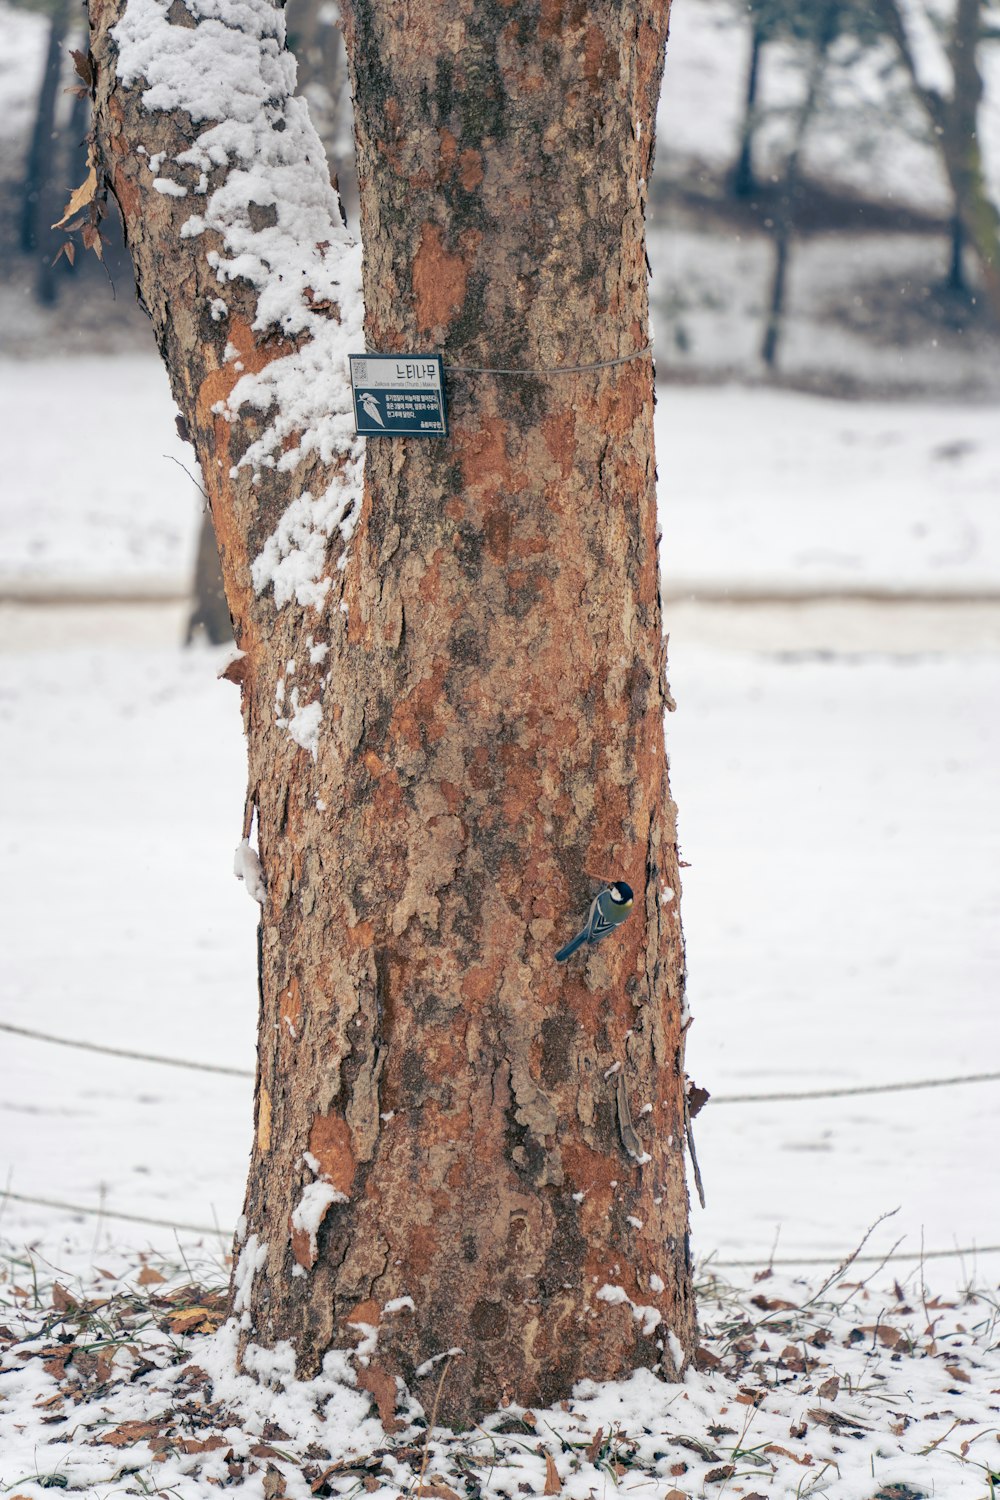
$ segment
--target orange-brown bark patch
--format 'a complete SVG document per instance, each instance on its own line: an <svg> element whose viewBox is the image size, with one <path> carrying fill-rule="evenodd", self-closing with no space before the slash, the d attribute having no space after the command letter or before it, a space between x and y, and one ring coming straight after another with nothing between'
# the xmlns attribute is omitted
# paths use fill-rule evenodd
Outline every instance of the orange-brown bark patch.
<svg viewBox="0 0 1000 1500"><path fill-rule="evenodd" d="M440 132L439 165L439 177L442 181L451 174L457 158L457 140L450 130L442 128Z"/></svg>
<svg viewBox="0 0 1000 1500"><path fill-rule="evenodd" d="M481 154L473 149L464 150L459 159L459 180L463 188L468 192L472 192L483 181L484 173Z"/></svg>
<svg viewBox="0 0 1000 1500"><path fill-rule="evenodd" d="M307 1270L311 1270L317 1259L317 1255L313 1248L313 1239L307 1230L293 1228L290 1217L288 1226L292 1255L297 1264Z"/></svg>
<svg viewBox="0 0 1000 1500"><path fill-rule="evenodd" d="M462 788L447 780L443 780L438 784L445 799L449 813L457 814L464 805L465 799L465 794Z"/></svg>
<svg viewBox="0 0 1000 1500"><path fill-rule="evenodd" d="M436 709L442 703L444 681L447 669L447 660L441 659L436 661L434 671L420 682L407 697L398 702L390 723L390 731L415 750L421 746L424 737L432 743L441 739L446 733L446 726L436 714Z"/></svg>
<svg viewBox="0 0 1000 1500"><path fill-rule="evenodd" d="M403 1424L395 1415L397 1389L394 1377L377 1365L371 1364L357 1370L357 1383L360 1388L366 1390L374 1397L383 1427L388 1434L393 1434L401 1430Z"/></svg>
<svg viewBox="0 0 1000 1500"><path fill-rule="evenodd" d="M413 260L412 277L417 324L421 332L428 333L436 328L446 326L462 306L465 298L467 281L467 268L462 257L448 252L444 247L442 231L439 226L428 221L423 226L419 248Z"/></svg>
<svg viewBox="0 0 1000 1500"><path fill-rule="evenodd" d="M554 413L542 420L541 429L544 440L552 458L559 465L561 477L566 480L571 473L576 452L575 443L575 418L572 410Z"/></svg>
<svg viewBox="0 0 1000 1500"><path fill-rule="evenodd" d="M374 944L374 929L370 922L362 921L346 929L345 935L348 944L352 949L369 948Z"/></svg>
<svg viewBox="0 0 1000 1500"><path fill-rule="evenodd" d="M357 1305L345 1320L350 1327L365 1325L378 1327L381 1317L381 1305L376 1299L369 1299Z"/></svg>
<svg viewBox="0 0 1000 1500"><path fill-rule="evenodd" d="M636 421L642 419L650 391L650 376L646 361L636 361L619 369L617 379L608 382L600 402L600 420L608 433L619 436L628 432Z"/></svg>
<svg viewBox="0 0 1000 1500"><path fill-rule="evenodd" d="M579 26L585 9L581 0L541 0L539 26L539 37L546 40L558 37L571 28Z"/></svg>
<svg viewBox="0 0 1000 1500"><path fill-rule="evenodd" d="M140 195L137 186L122 167L116 166L113 175L114 191L126 223L134 222L140 212ZM116 136L115 141L116 146L120 138Z"/></svg>
<svg viewBox="0 0 1000 1500"><path fill-rule="evenodd" d="M423 1275L429 1270L434 1262L437 1251L438 1239L437 1233L431 1225L418 1224L413 1226L409 1233L408 1246L408 1256L410 1264L417 1275Z"/></svg>
<svg viewBox="0 0 1000 1500"><path fill-rule="evenodd" d="M297 977L293 976L289 984L280 996L279 1005L281 1020L291 1027L293 1036L298 1034L302 1010L302 1005L299 982Z"/></svg>
<svg viewBox="0 0 1000 1500"><path fill-rule="evenodd" d="M296 346L291 342L278 338L269 339L264 345L256 345L253 329L243 320L233 315L227 330L229 341L238 350L238 358L208 373L199 386L197 398L197 416L200 424L212 425L214 414L211 409L220 401L227 401L234 387L244 374L257 374L273 361L293 352ZM241 370L235 367L241 363Z"/></svg>
<svg viewBox="0 0 1000 1500"><path fill-rule="evenodd" d="M464 482L467 490L487 487L493 495L509 495L513 488L511 471L506 449L506 423L501 417L485 418L479 429L457 440Z"/></svg>
<svg viewBox="0 0 1000 1500"><path fill-rule="evenodd" d="M462 981L461 987L463 995L468 999L482 1002L487 1000L496 992L498 985L498 975L492 967L479 967L468 970Z"/></svg>
<svg viewBox="0 0 1000 1500"><path fill-rule="evenodd" d="M318 1115L314 1118L309 1137L309 1151L318 1159L321 1176L339 1191L350 1197L356 1170L350 1129L345 1119L334 1111L327 1115Z"/></svg>
<svg viewBox="0 0 1000 1500"><path fill-rule="evenodd" d="M627 787L604 783L601 788L594 827L588 848L588 858L587 869L604 872L612 850L630 836L629 797ZM625 871L606 871L607 879L619 876L629 878Z"/></svg>
<svg viewBox="0 0 1000 1500"><path fill-rule="evenodd" d="M599 28L592 26L587 29L584 48L583 72L587 80L596 91L611 74L613 69L618 66L618 57L615 49L610 46L607 38Z"/></svg>
<svg viewBox="0 0 1000 1500"><path fill-rule="evenodd" d="M508 558L511 538L512 522L510 514L506 506L490 508L484 516L483 528L487 549L497 562L505 563Z"/></svg>

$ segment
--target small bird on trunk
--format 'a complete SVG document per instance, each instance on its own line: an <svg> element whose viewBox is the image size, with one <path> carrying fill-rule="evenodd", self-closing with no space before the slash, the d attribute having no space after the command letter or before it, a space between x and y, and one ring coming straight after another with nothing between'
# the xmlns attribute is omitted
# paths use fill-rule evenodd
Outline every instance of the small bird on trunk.
<svg viewBox="0 0 1000 1500"><path fill-rule="evenodd" d="M625 881L618 881L599 893L593 900L583 929L568 943L555 954L556 962L564 962L584 944L593 945L600 941L624 922L632 911L634 900L632 888Z"/></svg>

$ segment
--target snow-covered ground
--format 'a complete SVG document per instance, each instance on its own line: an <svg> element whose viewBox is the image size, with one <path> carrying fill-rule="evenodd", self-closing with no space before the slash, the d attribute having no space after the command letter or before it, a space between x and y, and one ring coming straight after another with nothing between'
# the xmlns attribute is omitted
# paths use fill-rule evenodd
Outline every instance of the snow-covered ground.
<svg viewBox="0 0 1000 1500"><path fill-rule="evenodd" d="M665 388L658 411L672 683L680 708L667 724L687 871L684 901L694 1017L688 1064L716 1095L887 1082L987 1071L997 1052L1000 885L997 856L1000 671L998 639L1000 424L988 408L852 404L775 392ZM57 1035L250 1070L255 1049L254 906L231 874L243 806L242 746L236 690L216 680L213 653L179 650L183 605L52 608L9 599L0 608L0 876L5 919L1 1021ZM905 1233L905 1251L1000 1244L1000 1201L992 1191L1000 1095L996 1084L801 1104L709 1105L696 1124L709 1208L693 1212L696 1251L726 1260L766 1259L780 1226L778 1256L839 1256L880 1210L901 1206L875 1249ZM239 1210L250 1135L250 1080L74 1051L6 1032L1 1098L6 1186L14 1193L228 1230ZM188 575L198 508L189 478L166 458L173 434L165 379L152 361L0 366L13 431L28 431L46 390L65 422L50 444L23 446L0 512L4 580L15 585L81 577L98 589L123 576L179 591ZM170 1231L35 1206L7 1197L0 1232L15 1242L161 1244ZM128 465L78 465L96 421L131 449ZM907 596L905 603L791 599L811 591ZM967 1260L938 1266L935 1285L965 1276ZM728 603L689 602L692 588Z"/></svg>
<svg viewBox="0 0 1000 1500"><path fill-rule="evenodd" d="M708 648L675 637L671 680L680 706L668 725L686 871L684 901L694 1018L688 1062L695 1078L719 1094L833 1087L980 1072L996 1059L1000 886L997 860L1000 656L796 659ZM0 815L5 919L3 1021L62 1036L250 1069L256 1012L253 933L257 911L231 873L242 808L241 736L236 691L216 679L213 653L129 644L73 647L0 654ZM1000 1121L1000 1089L996 1085L800 1104L708 1106L697 1125L709 1209L693 1212L697 1252L766 1260L780 1226L779 1255L837 1256L883 1209L901 1207L880 1248L906 1233L905 1248L1000 1243L1000 1203L990 1191ZM113 1208L183 1223L231 1226L239 1209L250 1134L250 1081L90 1055L7 1034L0 1106L7 1120L3 1169L12 1192ZM123 1224L73 1225L71 1216L8 1200L0 1225L6 1237L56 1243L63 1232L140 1244L170 1235Z"/></svg>
<svg viewBox="0 0 1000 1500"><path fill-rule="evenodd" d="M841 401L778 390L660 386L656 418L665 565L669 594L860 592L926 596L1000 593L1000 409L995 405ZM0 361L0 404L11 433L42 435L7 446L0 523L0 598L184 594L191 578L201 499L194 483L192 450L178 439L166 374L154 358Z"/></svg>

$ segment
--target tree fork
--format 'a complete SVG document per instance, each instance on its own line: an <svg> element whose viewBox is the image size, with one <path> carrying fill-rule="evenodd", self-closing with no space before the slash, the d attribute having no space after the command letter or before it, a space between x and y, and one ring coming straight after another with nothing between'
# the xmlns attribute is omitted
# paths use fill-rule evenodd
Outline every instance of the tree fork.
<svg viewBox="0 0 1000 1500"><path fill-rule="evenodd" d="M116 81L113 27L124 0L93 0L98 137L161 348L206 478L238 644L252 804L267 887L260 927L260 1033L255 1136L233 1299L246 1345L292 1341L300 1374L314 1373L328 1348L357 1346L358 1377L391 1428L399 1376L428 1403L450 1349L439 1419L466 1424L504 1399L536 1405L564 1397L577 1379L621 1377L640 1365L674 1376L694 1346L684 1170L683 969L675 824L662 729L667 690L659 597L643 214L668 13L668 0L351 1L344 29L355 90L368 347L388 352L443 352L446 365L545 370L637 356L615 367L576 374L453 374L449 439L370 441L359 518L351 544L331 532L320 587L284 597L261 587L254 563L287 506L346 461L290 448L289 462L248 475L239 465L264 420L251 410L220 414L239 365L259 372L303 341L260 333L255 289L230 280L220 327L214 326L216 236L180 236L192 206L152 188L134 147L181 157L194 129L184 111L145 108L141 83ZM603 882L621 877L635 888L636 911L620 930L564 967L552 961Z"/></svg>

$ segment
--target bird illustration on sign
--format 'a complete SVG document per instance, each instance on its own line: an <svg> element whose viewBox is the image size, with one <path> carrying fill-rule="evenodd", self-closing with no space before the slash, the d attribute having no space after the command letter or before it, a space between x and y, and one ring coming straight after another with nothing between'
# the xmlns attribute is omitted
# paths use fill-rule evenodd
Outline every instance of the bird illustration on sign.
<svg viewBox="0 0 1000 1500"><path fill-rule="evenodd" d="M372 392L366 392L359 397L360 404L369 418L384 427L385 423L381 414L377 397Z"/></svg>

